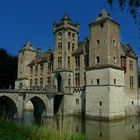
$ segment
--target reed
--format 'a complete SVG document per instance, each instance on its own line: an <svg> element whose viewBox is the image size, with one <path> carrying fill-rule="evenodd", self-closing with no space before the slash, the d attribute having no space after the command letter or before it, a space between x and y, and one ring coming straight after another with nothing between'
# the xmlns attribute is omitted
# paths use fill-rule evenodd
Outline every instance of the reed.
<svg viewBox="0 0 140 140"><path fill-rule="evenodd" d="M23 124L16 124L12 122L7 121L3 119L0 119L0 139L3 140L85 140L84 136L80 135L81 134L76 134L68 133L67 128L71 127L70 125L66 124L66 125L70 127L68 127L60 126L60 129L58 129L52 125L52 127L40 126L42 127L37 126L33 125L35 126L28 127Z"/></svg>

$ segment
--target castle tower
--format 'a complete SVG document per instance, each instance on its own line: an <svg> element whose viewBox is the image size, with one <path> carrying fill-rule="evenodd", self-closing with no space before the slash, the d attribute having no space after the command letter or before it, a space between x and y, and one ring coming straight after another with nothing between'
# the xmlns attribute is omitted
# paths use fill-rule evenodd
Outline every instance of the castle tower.
<svg viewBox="0 0 140 140"><path fill-rule="evenodd" d="M96 21L89 24L89 39L90 37L89 44L89 65L92 66L105 64L107 65L111 65L120 66L120 25L112 19L112 18L109 13L108 13L103 9L100 13L96 19Z"/></svg>
<svg viewBox="0 0 140 140"><path fill-rule="evenodd" d="M87 85L86 90L86 115L89 116L94 116L92 117L107 119L107 120L123 118L124 116L124 72L121 67L120 64L120 57L121 52L120 45L119 24L113 20L109 14L103 9L99 15L96 19L96 21L90 24L89 27L89 67L86 72Z"/></svg>
<svg viewBox="0 0 140 140"><path fill-rule="evenodd" d="M28 74L29 76L29 71L28 67L27 67L30 62L34 59L37 53L37 50L34 50L30 41L29 40L19 52L18 57L18 70L17 79L15 84L15 88L18 89L22 84L22 88L24 88L28 87L29 83Z"/></svg>
<svg viewBox="0 0 140 140"><path fill-rule="evenodd" d="M78 45L78 39L79 25L77 24L72 23L72 22L68 14L65 13L65 14L62 18L59 24L55 23L54 26L54 30L55 40L54 57L54 62L55 62L54 66L54 70L59 69L66 69L71 70L73 68L72 59L72 53L77 49Z"/></svg>
<svg viewBox="0 0 140 140"><path fill-rule="evenodd" d="M68 14L64 13L66 14L64 15L59 23L54 23L54 32L55 40L54 57L54 72L55 78L53 79L57 79L55 83L55 85L57 85L59 91L68 92L63 90L67 89L65 88L67 87L72 87L73 82L73 74L74 62L74 58L72 55L73 52L77 49L78 45L78 41L79 25L74 23L73 23ZM63 88L62 86L63 84Z"/></svg>

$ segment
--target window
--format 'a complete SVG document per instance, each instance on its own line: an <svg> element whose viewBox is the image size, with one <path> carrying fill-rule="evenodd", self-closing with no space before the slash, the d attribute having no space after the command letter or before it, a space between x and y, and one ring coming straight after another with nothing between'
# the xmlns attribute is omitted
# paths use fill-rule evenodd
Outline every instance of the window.
<svg viewBox="0 0 140 140"><path fill-rule="evenodd" d="M116 63L116 57L114 55L113 59L115 65Z"/></svg>
<svg viewBox="0 0 140 140"><path fill-rule="evenodd" d="M33 66L30 66L30 74L33 74Z"/></svg>
<svg viewBox="0 0 140 140"><path fill-rule="evenodd" d="M38 72L38 65L36 65L35 68L35 74L39 73Z"/></svg>
<svg viewBox="0 0 140 140"><path fill-rule="evenodd" d="M93 79L91 79L91 84L93 84Z"/></svg>
<svg viewBox="0 0 140 140"><path fill-rule="evenodd" d="M71 32L68 32L68 36L70 37L71 36Z"/></svg>
<svg viewBox="0 0 140 140"><path fill-rule="evenodd" d="M133 89L134 85L133 80L133 76L130 76L130 89Z"/></svg>
<svg viewBox="0 0 140 140"><path fill-rule="evenodd" d="M79 99L76 99L76 105L79 105Z"/></svg>
<svg viewBox="0 0 140 140"><path fill-rule="evenodd" d="M100 79L96 79L98 86L100 83Z"/></svg>
<svg viewBox="0 0 140 140"><path fill-rule="evenodd" d="M113 46L116 46L116 40L113 40Z"/></svg>
<svg viewBox="0 0 140 140"><path fill-rule="evenodd" d="M30 79L30 87L32 87L32 79Z"/></svg>
<svg viewBox="0 0 140 140"><path fill-rule="evenodd" d="M62 36L62 32L59 32L58 35L59 38L63 37Z"/></svg>
<svg viewBox="0 0 140 140"><path fill-rule="evenodd" d="M96 63L100 63L100 57L98 55L96 58Z"/></svg>
<svg viewBox="0 0 140 140"><path fill-rule="evenodd" d="M42 75L44 66L43 64L40 64L40 72Z"/></svg>
<svg viewBox="0 0 140 140"><path fill-rule="evenodd" d="M114 84L116 84L116 79L114 79Z"/></svg>
<svg viewBox="0 0 140 140"><path fill-rule="evenodd" d="M75 38L75 33L73 33L72 36L72 38Z"/></svg>
<svg viewBox="0 0 140 140"><path fill-rule="evenodd" d="M121 56L121 66L124 70L126 73L126 57L125 56Z"/></svg>
<svg viewBox="0 0 140 140"><path fill-rule="evenodd" d="M133 71L133 61L130 60L129 63L129 70L132 71Z"/></svg>
<svg viewBox="0 0 140 140"><path fill-rule="evenodd" d="M47 77L47 81L48 85L51 85L51 77Z"/></svg>
<svg viewBox="0 0 140 140"><path fill-rule="evenodd" d="M40 86L43 87L43 78L40 78Z"/></svg>
<svg viewBox="0 0 140 140"><path fill-rule="evenodd" d="M68 42L68 50L70 50L70 42Z"/></svg>
<svg viewBox="0 0 140 140"><path fill-rule="evenodd" d="M100 24L101 29L102 28L104 27L104 23L102 21Z"/></svg>
<svg viewBox="0 0 140 140"><path fill-rule="evenodd" d="M84 71L84 84L86 87L86 73Z"/></svg>
<svg viewBox="0 0 140 140"><path fill-rule="evenodd" d="M68 86L72 85L71 84L71 80L72 79L68 78Z"/></svg>
<svg viewBox="0 0 140 140"><path fill-rule="evenodd" d="M70 69L70 57L68 55L68 69Z"/></svg>
<svg viewBox="0 0 140 140"><path fill-rule="evenodd" d="M80 86L80 73L76 73L78 74L75 74L75 82L76 86Z"/></svg>
<svg viewBox="0 0 140 140"><path fill-rule="evenodd" d="M74 43L72 43L72 52L74 52Z"/></svg>
<svg viewBox="0 0 140 140"><path fill-rule="evenodd" d="M61 68L62 66L62 57L58 57L58 68Z"/></svg>
<svg viewBox="0 0 140 140"><path fill-rule="evenodd" d="M62 42L59 42L58 45L58 51L62 51Z"/></svg>
<svg viewBox="0 0 140 140"><path fill-rule="evenodd" d="M37 77L35 80L35 86L39 85L38 84Z"/></svg>
<svg viewBox="0 0 140 140"><path fill-rule="evenodd" d="M48 73L52 72L51 71L51 63L48 63Z"/></svg>
<svg viewBox="0 0 140 140"><path fill-rule="evenodd" d="M80 56L76 56L78 57L75 57L76 69L79 68L80 68Z"/></svg>
<svg viewBox="0 0 140 140"><path fill-rule="evenodd" d="M102 102L100 100L99 105L102 106Z"/></svg>
<svg viewBox="0 0 140 140"><path fill-rule="evenodd" d="M100 40L97 40L97 44L99 45L100 44Z"/></svg>

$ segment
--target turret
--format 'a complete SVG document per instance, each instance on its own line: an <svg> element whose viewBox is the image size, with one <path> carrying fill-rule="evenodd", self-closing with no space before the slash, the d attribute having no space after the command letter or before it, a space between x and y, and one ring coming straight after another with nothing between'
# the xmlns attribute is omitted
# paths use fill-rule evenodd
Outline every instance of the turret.
<svg viewBox="0 0 140 140"><path fill-rule="evenodd" d="M19 88L21 84L23 87L24 88L28 87L28 81L29 69L27 67L30 62L34 59L37 53L37 50L33 49L32 45L30 41L29 40L19 52L18 57L18 69L17 80L15 85L16 87L14 88Z"/></svg>

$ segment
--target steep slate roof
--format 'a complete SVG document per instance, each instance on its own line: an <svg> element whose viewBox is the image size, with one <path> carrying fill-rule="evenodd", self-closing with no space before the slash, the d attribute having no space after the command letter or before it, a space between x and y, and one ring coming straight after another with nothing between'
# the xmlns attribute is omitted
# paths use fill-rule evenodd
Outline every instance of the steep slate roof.
<svg viewBox="0 0 140 140"><path fill-rule="evenodd" d="M67 13L65 13L61 20L61 22L65 21L66 20L70 23L72 23L72 21L70 17Z"/></svg>
<svg viewBox="0 0 140 140"><path fill-rule="evenodd" d="M78 47L73 54L82 54L83 53L84 45L84 41L80 41L82 42L79 42Z"/></svg>
<svg viewBox="0 0 140 140"><path fill-rule="evenodd" d="M29 41L27 41L24 45L22 49L18 51L20 52L26 50L33 51L37 52L37 49L34 49L32 43Z"/></svg>
<svg viewBox="0 0 140 140"><path fill-rule="evenodd" d="M38 52L37 57L27 66L35 65L33 64L40 63L40 64L43 63L48 62L47 58L47 54L50 53L52 53L51 49L49 48L47 52Z"/></svg>
<svg viewBox="0 0 140 140"><path fill-rule="evenodd" d="M84 41L79 42L78 47L73 54L73 55L77 55L85 53L84 52L84 48L87 53L88 49L88 46L89 48L88 43L89 41L87 37L83 40Z"/></svg>
<svg viewBox="0 0 140 140"><path fill-rule="evenodd" d="M97 17L96 20L89 24L90 26L94 25L105 22L107 20L112 22L118 25L119 27L120 25L120 24L113 20L110 14L104 9L103 8Z"/></svg>
<svg viewBox="0 0 140 140"><path fill-rule="evenodd" d="M133 57L133 58L137 58L137 57L132 47L128 44L126 45L121 43L121 46L126 56Z"/></svg>
<svg viewBox="0 0 140 140"><path fill-rule="evenodd" d="M111 15L104 9L102 9L102 10L96 19L96 21L97 21L108 18L111 19L112 19Z"/></svg>

